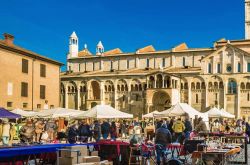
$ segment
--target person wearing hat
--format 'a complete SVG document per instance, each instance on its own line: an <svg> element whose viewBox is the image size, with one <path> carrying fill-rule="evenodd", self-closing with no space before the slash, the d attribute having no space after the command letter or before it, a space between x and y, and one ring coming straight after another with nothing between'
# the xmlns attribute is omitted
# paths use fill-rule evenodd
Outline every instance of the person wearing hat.
<svg viewBox="0 0 250 165"><path fill-rule="evenodd" d="M10 128L10 122L9 124L8 119L4 120L3 121L3 128L2 132L3 130L2 135L2 141L3 145L8 145L9 144L10 130L11 126Z"/></svg>
<svg viewBox="0 0 250 165"><path fill-rule="evenodd" d="M71 125L68 129L68 142L71 144L75 144L77 140L77 138L79 135L79 131L78 127L79 129L78 123L76 120L73 125Z"/></svg>
<svg viewBox="0 0 250 165"><path fill-rule="evenodd" d="M33 142L34 132L35 134L35 129L31 120L27 120L26 125L23 126L20 130L20 139L22 143L31 143Z"/></svg>
<svg viewBox="0 0 250 165"><path fill-rule="evenodd" d="M197 126L196 124L195 131L199 133L200 132L207 132L208 131L207 127L205 123L201 117L199 117L198 120L199 121L198 124Z"/></svg>

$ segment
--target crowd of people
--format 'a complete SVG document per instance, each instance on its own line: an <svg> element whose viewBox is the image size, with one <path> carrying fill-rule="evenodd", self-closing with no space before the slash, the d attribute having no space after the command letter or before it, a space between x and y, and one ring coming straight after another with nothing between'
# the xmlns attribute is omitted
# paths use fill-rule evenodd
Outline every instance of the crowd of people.
<svg viewBox="0 0 250 165"><path fill-rule="evenodd" d="M144 121L118 120L114 121L104 120L78 120L70 121L63 119L64 120L56 119L58 120L50 119L27 119L24 121L21 120L12 122L7 120L0 120L0 138L5 146L12 143L14 139L19 139L21 143L49 143L62 140L66 140L70 143L74 143L77 141L85 142L94 141L98 141L101 139L110 139L115 140L118 138L132 138L137 141L144 136L153 140L154 136L156 142L165 141L171 139L171 142L177 142L181 143L192 136L196 133L209 131L214 132L229 132L244 133L250 137L250 126L244 119L235 121L233 120L224 120L222 119L210 120L209 125L204 122L202 118L197 116L191 121L188 115L183 118L177 118L173 117L165 120L156 120L153 124L153 121ZM153 134L147 133L147 128L150 124L155 126ZM168 135L164 135L160 132L170 132ZM172 138L162 138L165 136L169 136ZM163 130L167 128L167 131Z"/></svg>

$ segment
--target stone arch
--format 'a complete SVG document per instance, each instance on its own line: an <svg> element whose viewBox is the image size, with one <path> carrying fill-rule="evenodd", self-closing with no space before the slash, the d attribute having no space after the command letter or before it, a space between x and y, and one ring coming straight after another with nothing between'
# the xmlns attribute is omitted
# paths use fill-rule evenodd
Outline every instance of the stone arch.
<svg viewBox="0 0 250 165"><path fill-rule="evenodd" d="M155 110L162 111L170 107L171 107L171 99L170 97L166 92L162 91L158 91L154 93L152 99L152 104L153 110Z"/></svg>
<svg viewBox="0 0 250 165"><path fill-rule="evenodd" d="M92 80L90 86L91 84L91 98L94 100L100 100L101 97L100 84L98 81L94 80Z"/></svg>

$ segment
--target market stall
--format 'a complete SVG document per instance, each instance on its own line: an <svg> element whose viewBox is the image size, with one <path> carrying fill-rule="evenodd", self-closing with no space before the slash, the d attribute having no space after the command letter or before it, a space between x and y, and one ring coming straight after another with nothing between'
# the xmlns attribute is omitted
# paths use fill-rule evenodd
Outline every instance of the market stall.
<svg viewBox="0 0 250 165"><path fill-rule="evenodd" d="M20 109L15 109L10 112L21 115L23 117L36 117L36 112L32 111L27 111Z"/></svg>
<svg viewBox="0 0 250 165"><path fill-rule="evenodd" d="M103 105L97 105L91 109L87 111L84 113L80 114L76 114L72 115L72 118L76 118L83 117L88 118L105 119L110 119L127 118L133 118L133 115L117 110L111 106L110 105L106 105L102 104Z"/></svg>

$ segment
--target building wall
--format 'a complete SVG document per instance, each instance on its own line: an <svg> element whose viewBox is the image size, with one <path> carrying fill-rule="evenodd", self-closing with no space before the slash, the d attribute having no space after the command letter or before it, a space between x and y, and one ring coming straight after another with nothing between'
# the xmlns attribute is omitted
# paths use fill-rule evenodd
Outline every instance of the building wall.
<svg viewBox="0 0 250 165"><path fill-rule="evenodd" d="M4 107L7 108L7 102L12 102L13 106L8 109L23 108L23 103L28 103L27 108L23 109L32 110L32 67L33 59L29 57L2 49L0 49L0 66L1 74L0 72L1 77L0 82L0 107ZM34 99L33 100L33 106L35 110L37 108L37 104L41 104L42 109L46 99L47 101L48 99L48 104L58 108L59 104L59 92L60 92L59 88L60 84L59 85L60 77L59 79L60 70L60 66L52 64L38 60L34 60L34 77L33 90L34 88L33 95ZM28 97L21 97L21 82L28 82ZM27 59L29 67L28 69L28 73L22 73L22 59ZM40 99L40 85L46 85L46 98L44 99ZM40 77L40 64L46 64L46 78ZM8 95L7 91L8 89L8 83L12 83L13 85L12 91L12 95Z"/></svg>

